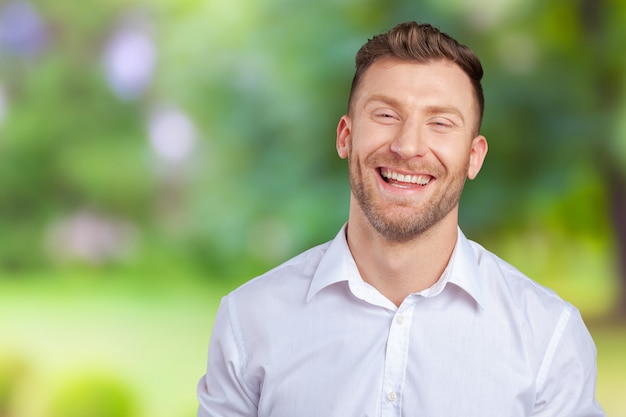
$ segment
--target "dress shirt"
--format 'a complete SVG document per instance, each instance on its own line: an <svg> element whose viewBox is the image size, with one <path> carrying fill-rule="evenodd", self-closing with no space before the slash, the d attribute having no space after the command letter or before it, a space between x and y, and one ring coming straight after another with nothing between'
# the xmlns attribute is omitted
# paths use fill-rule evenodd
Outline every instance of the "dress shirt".
<svg viewBox="0 0 626 417"><path fill-rule="evenodd" d="M207 372L198 385L199 417L259 416L264 417L373 417L408 416L443 417L517 417L526 416L594 417L605 415L595 399L596 349L577 309L477 244L466 239L460 229L450 262L441 277L431 288L410 295L398 307L362 279L347 244L344 227L334 240L309 250L242 286L223 298L217 314L209 347Z"/></svg>

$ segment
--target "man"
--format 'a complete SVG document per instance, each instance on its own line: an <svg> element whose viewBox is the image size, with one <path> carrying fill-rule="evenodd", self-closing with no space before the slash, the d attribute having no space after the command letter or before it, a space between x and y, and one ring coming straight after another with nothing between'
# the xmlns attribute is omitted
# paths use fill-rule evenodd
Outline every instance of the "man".
<svg viewBox="0 0 626 417"><path fill-rule="evenodd" d="M370 39L358 52L348 111L338 122L336 146L340 157L348 159L351 189L349 220L334 240L305 252L224 297L217 315L210 344L207 373L198 383L199 416L346 417L358 416L499 417L538 416L596 417L605 415L595 400L595 346L577 310L550 290L543 288L479 245L466 239L458 227L458 205L464 182L477 176L487 152L487 141L479 132L483 111L482 66L472 51L429 25L410 22Z"/></svg>

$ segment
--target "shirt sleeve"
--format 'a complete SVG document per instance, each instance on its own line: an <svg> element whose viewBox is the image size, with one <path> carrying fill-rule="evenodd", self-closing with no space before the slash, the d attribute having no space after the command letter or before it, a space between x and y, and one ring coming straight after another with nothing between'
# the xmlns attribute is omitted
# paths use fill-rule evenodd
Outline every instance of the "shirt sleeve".
<svg viewBox="0 0 626 417"><path fill-rule="evenodd" d="M532 416L539 417L606 417L595 397L597 370L595 345L577 309L568 304L564 309L547 350L537 382L538 393Z"/></svg>
<svg viewBox="0 0 626 417"><path fill-rule="evenodd" d="M240 339L234 331L231 307L229 302L230 298L226 296L222 300L216 316L209 346L208 361L206 373L200 380L197 386L197 393L199 402L198 417L257 417L257 395L246 385L243 374L246 358L241 346Z"/></svg>

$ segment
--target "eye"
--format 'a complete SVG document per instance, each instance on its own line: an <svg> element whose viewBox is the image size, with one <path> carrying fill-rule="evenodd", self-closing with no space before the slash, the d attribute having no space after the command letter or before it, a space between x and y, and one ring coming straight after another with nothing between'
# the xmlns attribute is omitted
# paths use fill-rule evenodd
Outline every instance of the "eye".
<svg viewBox="0 0 626 417"><path fill-rule="evenodd" d="M382 123L389 123L399 119L399 117L397 113L392 110L388 109L377 109L372 112L372 114L374 119Z"/></svg>
<svg viewBox="0 0 626 417"><path fill-rule="evenodd" d="M447 131L454 128L455 124L451 121L449 119L443 118L435 118L431 120L430 120L428 124L434 129L438 131Z"/></svg>
<svg viewBox="0 0 626 417"><path fill-rule="evenodd" d="M444 126L452 126L452 122L447 119L443 118L435 118L437 119L433 119L431 123L435 124L433 125Z"/></svg>

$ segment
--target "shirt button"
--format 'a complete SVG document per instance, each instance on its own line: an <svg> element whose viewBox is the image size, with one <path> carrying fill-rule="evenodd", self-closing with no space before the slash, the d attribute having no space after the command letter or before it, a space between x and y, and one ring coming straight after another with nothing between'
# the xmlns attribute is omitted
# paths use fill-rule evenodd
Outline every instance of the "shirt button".
<svg viewBox="0 0 626 417"><path fill-rule="evenodd" d="M396 322L398 325L402 325L404 323L405 319L403 315L400 315L396 317Z"/></svg>
<svg viewBox="0 0 626 417"><path fill-rule="evenodd" d="M397 393L392 391L387 394L387 399L392 402L396 401L397 399Z"/></svg>

